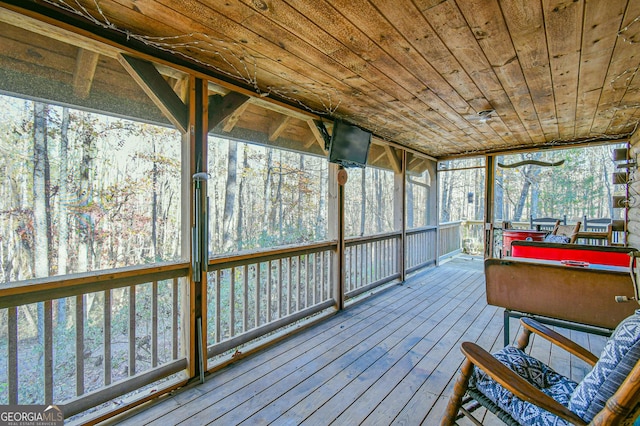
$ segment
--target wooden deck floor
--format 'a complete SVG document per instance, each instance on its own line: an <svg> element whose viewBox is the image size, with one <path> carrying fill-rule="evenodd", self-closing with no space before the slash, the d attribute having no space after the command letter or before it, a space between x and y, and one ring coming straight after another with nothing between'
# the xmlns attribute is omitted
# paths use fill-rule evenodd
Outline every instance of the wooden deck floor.
<svg viewBox="0 0 640 426"><path fill-rule="evenodd" d="M486 348L494 350L502 346L502 309L486 305L482 259L459 257L445 264L414 276L406 282L350 308L268 349L228 367L207 378L204 384L190 387L124 420L123 424L138 425L148 424L165 426L177 424L193 425L216 424L335 425L438 424L449 396L462 359L458 345L463 341L474 341ZM531 350L534 355L575 380L580 380L587 370L585 363L534 339ZM602 337L567 331L565 332L598 354L604 342ZM489 414L484 424L501 424ZM513 319L512 338L517 330L517 322Z"/></svg>

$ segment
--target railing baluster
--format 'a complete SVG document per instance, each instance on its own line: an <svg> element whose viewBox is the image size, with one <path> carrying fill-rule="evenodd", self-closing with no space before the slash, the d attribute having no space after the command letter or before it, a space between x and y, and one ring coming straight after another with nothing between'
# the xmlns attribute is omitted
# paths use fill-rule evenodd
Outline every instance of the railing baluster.
<svg viewBox="0 0 640 426"><path fill-rule="evenodd" d="M272 261L268 261L268 265L267 286L267 322L272 322L272 279L273 269Z"/></svg>
<svg viewBox="0 0 640 426"><path fill-rule="evenodd" d="M248 313L249 309L248 302L249 299L248 294L248 265L244 265L243 270L243 332L246 332L248 328Z"/></svg>
<svg viewBox="0 0 640 426"><path fill-rule="evenodd" d="M229 299L230 321L230 337L235 336L235 266L230 269L230 284Z"/></svg>
<svg viewBox="0 0 640 426"><path fill-rule="evenodd" d="M111 290L106 290L102 293L104 294L103 307L103 336L104 340L103 345L103 366L104 382L105 386L111 384L111 342Z"/></svg>
<svg viewBox="0 0 640 426"><path fill-rule="evenodd" d="M18 405L18 343L18 307L9 307L8 310L8 389L8 401L9 405Z"/></svg>
<svg viewBox="0 0 640 426"><path fill-rule="evenodd" d="M261 291L261 263L257 263L255 267L255 299L255 327L260 327L260 317L261 311L260 307Z"/></svg>
<svg viewBox="0 0 640 426"><path fill-rule="evenodd" d="M44 391L45 393L44 398L45 404L53 404L53 319L52 300L48 300L44 302L44 381Z"/></svg>
<svg viewBox="0 0 640 426"><path fill-rule="evenodd" d="M151 363L152 367L157 367L158 363L158 282L153 280L152 285L152 300L151 305L152 313L151 311L152 320L151 343Z"/></svg>
<svg viewBox="0 0 640 426"><path fill-rule="evenodd" d="M326 295L325 300L329 300L331 297L331 291L330 280L326 278L329 276L325 273L327 260L326 251L325 253L324 251L320 253L321 257L322 270L321 271L323 285L325 286L326 290Z"/></svg>
<svg viewBox="0 0 640 426"><path fill-rule="evenodd" d="M317 294L318 288L317 267L317 253L313 253L313 266L312 264L313 270L313 294L312 303L314 306L317 302Z"/></svg>
<svg viewBox="0 0 640 426"><path fill-rule="evenodd" d="M284 278L283 275L282 263L282 259L281 257L278 261L278 273L277 292L278 304L277 302L278 312L278 318L282 318L282 287Z"/></svg>
<svg viewBox="0 0 640 426"><path fill-rule="evenodd" d="M218 343L221 341L221 291L221 269L216 269L215 294L215 312L215 342Z"/></svg>
<svg viewBox="0 0 640 426"><path fill-rule="evenodd" d="M288 276L288 280L287 301L287 315L291 314L291 310L293 295L292 297L293 287L292 270L293 264L291 256L287 257Z"/></svg>
<svg viewBox="0 0 640 426"><path fill-rule="evenodd" d="M76 319L76 396L84 395L84 295L78 295L76 298L75 321Z"/></svg>
<svg viewBox="0 0 640 426"><path fill-rule="evenodd" d="M130 377L136 374L136 286L130 286L129 289L129 352L129 360L128 373Z"/></svg>
<svg viewBox="0 0 640 426"><path fill-rule="evenodd" d="M301 303L300 301L302 293L301 290L301 271L300 256L296 256L297 274L297 282L296 289L297 287L296 307L296 311L299 311L301 308Z"/></svg>
<svg viewBox="0 0 640 426"><path fill-rule="evenodd" d="M178 317L179 311L178 306L178 278L173 278L172 283L172 359L178 359L178 348L179 350L178 341L179 336L178 333Z"/></svg>

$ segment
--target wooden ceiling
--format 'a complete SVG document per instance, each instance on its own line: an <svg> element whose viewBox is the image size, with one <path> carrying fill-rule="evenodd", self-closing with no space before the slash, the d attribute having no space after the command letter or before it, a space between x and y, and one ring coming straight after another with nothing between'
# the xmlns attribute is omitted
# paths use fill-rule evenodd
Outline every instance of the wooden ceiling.
<svg viewBox="0 0 640 426"><path fill-rule="evenodd" d="M253 92L257 99L283 101L313 115L343 118L375 133L378 137L439 158L584 141L628 138L640 119L640 0L304 0L20 0L6 4L32 4L31 9L60 12L98 28L118 32L146 46L208 70ZM312 144L303 121L295 125L302 144ZM268 126L285 134L290 124L279 119Z"/></svg>

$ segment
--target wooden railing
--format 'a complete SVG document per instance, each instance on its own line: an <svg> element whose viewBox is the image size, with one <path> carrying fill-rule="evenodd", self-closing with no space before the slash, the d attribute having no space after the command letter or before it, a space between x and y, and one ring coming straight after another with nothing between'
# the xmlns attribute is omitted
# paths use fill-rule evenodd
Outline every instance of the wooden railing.
<svg viewBox="0 0 640 426"><path fill-rule="evenodd" d="M389 282L400 277L399 246L402 237L400 232L391 232L362 237L349 238L345 240L345 258L344 262L345 278L345 286L344 291L346 299L352 298L373 288Z"/></svg>
<svg viewBox="0 0 640 426"><path fill-rule="evenodd" d="M0 288L0 318L6 326L0 333L6 336L6 345L0 345L4 352L0 357L7 360L6 377L0 377L0 382L6 383L6 392L0 393L0 404L57 404L62 406L65 417L72 416L185 370L187 366L186 353L181 333L186 327L181 322L183 297L189 265L184 262L158 265L39 279L13 283ZM186 375L180 375L174 379L180 381L186 379ZM33 386L34 391L28 391L27 386Z"/></svg>
<svg viewBox="0 0 640 426"><path fill-rule="evenodd" d="M335 284L332 279L331 272L332 254L336 252L337 242L325 242L300 246L250 252L210 259L206 294L207 312L207 357L210 358L233 349L256 338L336 305L333 290Z"/></svg>
<svg viewBox="0 0 640 426"><path fill-rule="evenodd" d="M463 222L459 221L443 223L439 224L439 236L438 251L440 258L446 258L461 252L462 248L462 244Z"/></svg>
<svg viewBox="0 0 640 426"><path fill-rule="evenodd" d="M405 264L406 272L409 273L424 267L431 265L435 265L438 255L437 250L438 246L437 241L437 227L433 226L417 228L406 231L406 237L407 241L405 255ZM450 241L451 234L455 234L454 227L446 228L445 234L448 242L443 246L448 250L458 250L460 246L459 238L457 245Z"/></svg>

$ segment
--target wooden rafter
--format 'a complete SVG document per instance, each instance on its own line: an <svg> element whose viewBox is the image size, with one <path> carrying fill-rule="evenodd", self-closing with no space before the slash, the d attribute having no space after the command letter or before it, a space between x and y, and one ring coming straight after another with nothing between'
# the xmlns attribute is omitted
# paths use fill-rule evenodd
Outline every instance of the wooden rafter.
<svg viewBox="0 0 640 426"><path fill-rule="evenodd" d="M384 148L387 155L392 166L394 171L397 173L401 173L402 171L402 162L400 158L398 156L395 150L395 149L388 145L385 145Z"/></svg>
<svg viewBox="0 0 640 426"><path fill-rule="evenodd" d="M123 54L119 54L118 59L121 64L163 113L181 132L186 133L188 128L188 109L185 104L161 75L151 62L146 61Z"/></svg>
<svg viewBox="0 0 640 426"><path fill-rule="evenodd" d="M217 95L214 95L209 96L208 129L211 130L227 119L232 117L236 114L235 122L246 108L250 99L249 96L235 92L231 92L225 96ZM226 129L229 122L225 126L225 131L231 131ZM235 124L235 123L231 127L231 130Z"/></svg>
<svg viewBox="0 0 640 426"><path fill-rule="evenodd" d="M318 129L315 124L314 120L310 119L306 120L306 121L316 141L323 151L324 152L326 153L325 146L325 142L323 137Z"/></svg>
<svg viewBox="0 0 640 426"><path fill-rule="evenodd" d="M223 131L227 132L231 132L234 128L245 111L250 104L250 102L245 102L232 113L227 119L223 127Z"/></svg>
<svg viewBox="0 0 640 426"><path fill-rule="evenodd" d="M90 91L100 55L95 52L80 48L77 55L73 79L73 91L76 96L80 98L85 99L89 97Z"/></svg>
<svg viewBox="0 0 640 426"><path fill-rule="evenodd" d="M269 141L272 142L278 139L280 135L286 128L288 124L292 117L288 116L283 116L278 120L273 122L272 126L269 130Z"/></svg>

